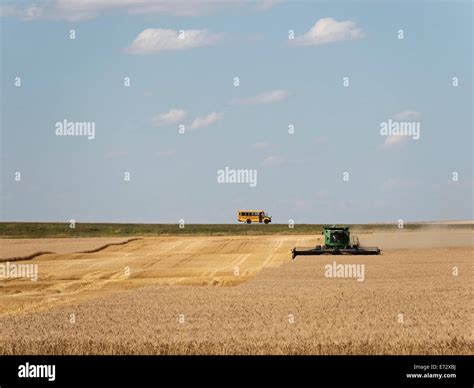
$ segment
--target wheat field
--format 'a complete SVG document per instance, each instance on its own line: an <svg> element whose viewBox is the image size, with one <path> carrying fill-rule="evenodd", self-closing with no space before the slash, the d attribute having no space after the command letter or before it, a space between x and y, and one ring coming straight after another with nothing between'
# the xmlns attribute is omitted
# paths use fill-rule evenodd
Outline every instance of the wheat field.
<svg viewBox="0 0 474 388"><path fill-rule="evenodd" d="M313 246L319 241L315 236L270 236L174 237L144 238L121 245L111 246L94 253L62 253L42 255L21 263L38 263L39 277L37 283L26 279L0 279L0 354L472 354L472 231L418 232L360 234L362 244L382 246L382 256L306 256L291 260L290 249L294 246ZM326 265L337 264L364 264L365 279L326 277Z"/></svg>

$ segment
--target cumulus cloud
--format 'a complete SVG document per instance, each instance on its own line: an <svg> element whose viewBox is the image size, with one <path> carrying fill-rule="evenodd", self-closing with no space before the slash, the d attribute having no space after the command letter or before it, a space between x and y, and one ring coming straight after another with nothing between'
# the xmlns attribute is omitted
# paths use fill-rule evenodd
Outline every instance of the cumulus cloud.
<svg viewBox="0 0 474 388"><path fill-rule="evenodd" d="M95 18L105 11L120 9L126 8L132 4L132 1L122 0L113 1L103 0L90 1L86 0L52 0L54 1L32 2L26 2L18 4L2 6L2 14L5 16L14 17L24 21L45 20L64 20L74 22L88 20Z"/></svg>
<svg viewBox="0 0 474 388"><path fill-rule="evenodd" d="M152 122L153 126L158 127L166 126L175 124L180 123L186 118L187 114L184 110L180 109L172 109L165 113L156 116L152 118Z"/></svg>
<svg viewBox="0 0 474 388"><path fill-rule="evenodd" d="M237 105L253 105L268 104L275 103L281 101L285 99L289 96L288 92L284 90L275 90L267 92L255 96L244 98L237 98L232 101L232 104Z"/></svg>
<svg viewBox="0 0 474 388"><path fill-rule="evenodd" d="M230 10L245 7L259 11L266 11L281 1L277 0L261 0L256 2L245 0L212 1L204 0L86 0L65 0L29 1L14 2L10 4L0 5L0 12L2 16L14 17L24 21L39 20L63 20L75 22L93 19L114 12L119 12L129 14L162 15L170 15L180 17L190 17L206 15L218 11Z"/></svg>
<svg viewBox="0 0 474 388"><path fill-rule="evenodd" d="M410 140L410 137L406 136L395 136L391 135L393 136L387 136L384 142L379 148L386 149L400 147L405 144Z"/></svg>
<svg viewBox="0 0 474 388"><path fill-rule="evenodd" d="M290 41L291 44L297 46L311 46L322 45L342 41L360 39L365 35L362 29L353 22L348 20L339 22L330 17L324 18L317 21L311 29L304 34L296 37Z"/></svg>
<svg viewBox="0 0 474 388"><path fill-rule="evenodd" d="M169 29L150 28L142 31L134 40L129 47L126 48L126 52L130 54L143 55L154 54L166 51L173 51L184 50L212 45L218 42L221 37L221 34L212 33L207 30L184 30L180 31Z"/></svg>
<svg viewBox="0 0 474 388"><path fill-rule="evenodd" d="M205 116L200 117L196 117L193 121L190 126L190 129L194 130L197 129L209 126L215 123L223 118L223 113L221 112L213 112Z"/></svg>
<svg viewBox="0 0 474 388"><path fill-rule="evenodd" d="M410 128L404 129L405 128L399 129L399 134L392 133L386 137L384 143L379 147L382 149L398 148L406 144L409 140L414 139L416 140L419 139L420 131L418 121L418 127L414 127L409 133ZM413 122L419 119L421 115L419 112L412 110L404 110L394 115L392 119L396 120L393 125L402 126L398 121L403 122ZM391 126L392 120L385 124Z"/></svg>
<svg viewBox="0 0 474 388"><path fill-rule="evenodd" d="M2 13L8 16L13 16L26 21L47 19L52 20L82 21L93 19L108 12L119 11L134 14L166 14L176 16L193 16L205 12L208 7L207 3L186 2L176 1L164 1L158 0L154 1L128 0L54 0L50 1L31 1L21 4L11 5L3 7Z"/></svg>

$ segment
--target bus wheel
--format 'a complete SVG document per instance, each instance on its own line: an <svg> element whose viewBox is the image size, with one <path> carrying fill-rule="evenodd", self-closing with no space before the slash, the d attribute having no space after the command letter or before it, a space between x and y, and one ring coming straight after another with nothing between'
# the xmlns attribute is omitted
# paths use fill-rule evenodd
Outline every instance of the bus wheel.
<svg viewBox="0 0 474 388"><path fill-rule="evenodd" d="M268 218L267 220L266 218L264 221L265 224L268 224L269 222Z"/></svg>
<svg viewBox="0 0 474 388"><path fill-rule="evenodd" d="M246 223L249 224L251 224L251 220L249 219L247 219Z"/></svg>

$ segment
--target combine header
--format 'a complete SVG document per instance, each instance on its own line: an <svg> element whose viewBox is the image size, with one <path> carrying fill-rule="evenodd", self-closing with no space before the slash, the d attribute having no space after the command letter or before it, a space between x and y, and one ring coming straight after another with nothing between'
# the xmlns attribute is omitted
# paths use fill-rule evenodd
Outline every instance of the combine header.
<svg viewBox="0 0 474 388"><path fill-rule="evenodd" d="M312 248L295 247L291 250L292 254L292 259L299 255L320 255L329 254L338 255L342 254L363 255L378 255L382 251L377 247L360 247L358 236L350 236L349 227L347 226L338 226L335 225L331 226L323 226L324 246L318 245Z"/></svg>

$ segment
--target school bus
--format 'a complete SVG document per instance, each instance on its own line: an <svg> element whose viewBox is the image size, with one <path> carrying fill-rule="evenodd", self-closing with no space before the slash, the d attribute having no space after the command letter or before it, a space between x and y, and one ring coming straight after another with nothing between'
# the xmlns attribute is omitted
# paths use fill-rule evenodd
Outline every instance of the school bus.
<svg viewBox="0 0 474 388"><path fill-rule="evenodd" d="M248 224L251 224L252 222L259 223L263 223L267 224L271 222L271 216L270 216L262 210L239 210L238 213L238 221L240 222L244 222Z"/></svg>

